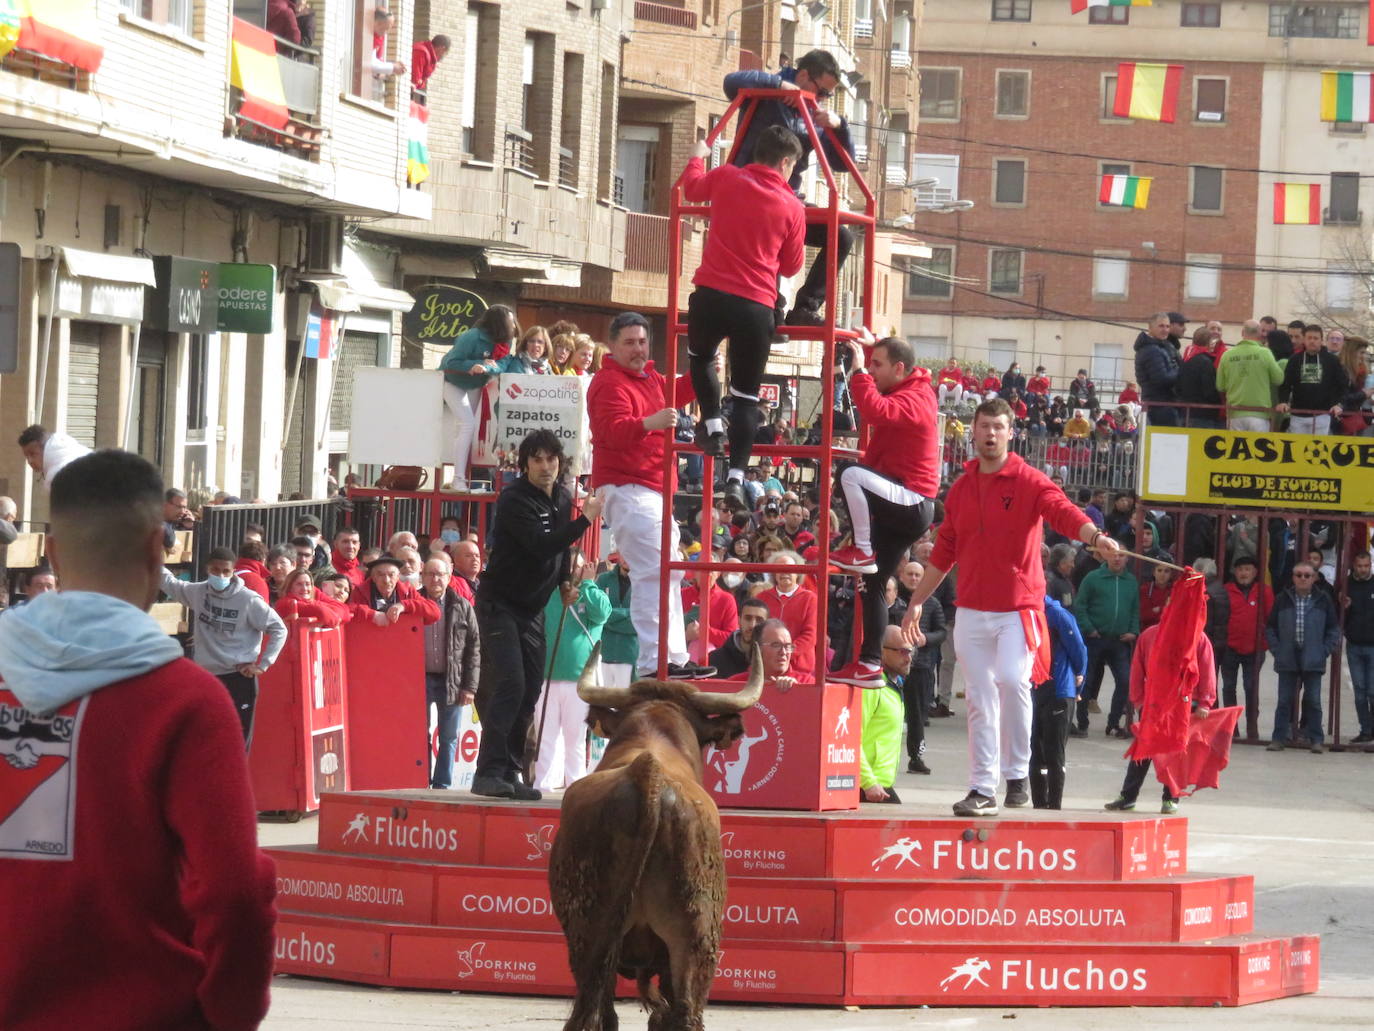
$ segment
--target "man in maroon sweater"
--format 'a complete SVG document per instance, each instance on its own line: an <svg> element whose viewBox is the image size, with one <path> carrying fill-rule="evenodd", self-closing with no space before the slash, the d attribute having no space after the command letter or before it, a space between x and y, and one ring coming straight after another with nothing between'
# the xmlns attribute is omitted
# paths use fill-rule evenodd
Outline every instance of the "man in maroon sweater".
<svg viewBox="0 0 1374 1031"><path fill-rule="evenodd" d="M0 620L0 883L5 887L6 944L0 951L0 1026L10 1031L86 1028L253 1029L267 1014L275 915L273 864L256 847L256 818L238 716L220 681L189 661L146 613L158 594L162 567L161 478L144 458L118 451L100 451L75 460L52 479L49 552L64 589L44 595Z"/></svg>
<svg viewBox="0 0 1374 1031"><path fill-rule="evenodd" d="M787 182L803 148L794 133L783 126L770 126L759 134L752 163L742 167L727 164L706 172L703 162L710 150L700 142L683 175L683 192L688 201L710 203L710 231L688 303L689 368L701 412L694 439L707 455L723 456L726 433L721 414L721 387L716 374L716 354L721 339L729 338L728 359L732 404L729 434L730 466L725 492L736 508L749 508L742 484L761 419L758 395L769 354L774 326L774 306L778 276L794 276L804 261L806 224L803 205Z"/></svg>

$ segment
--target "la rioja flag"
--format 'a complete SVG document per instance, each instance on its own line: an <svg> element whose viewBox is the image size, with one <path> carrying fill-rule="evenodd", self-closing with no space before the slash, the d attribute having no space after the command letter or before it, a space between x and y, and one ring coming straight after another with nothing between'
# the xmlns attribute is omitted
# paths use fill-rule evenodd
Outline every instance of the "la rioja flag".
<svg viewBox="0 0 1374 1031"><path fill-rule="evenodd" d="M1144 6L1152 6L1152 0L1070 0L1071 14L1077 14L1091 7ZM1374 0L1370 1L1374 5Z"/></svg>

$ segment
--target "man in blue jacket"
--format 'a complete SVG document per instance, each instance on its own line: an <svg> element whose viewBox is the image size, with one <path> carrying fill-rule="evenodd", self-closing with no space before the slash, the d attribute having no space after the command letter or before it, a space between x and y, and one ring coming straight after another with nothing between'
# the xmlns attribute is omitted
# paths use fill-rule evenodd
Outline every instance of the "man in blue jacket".
<svg viewBox="0 0 1374 1031"><path fill-rule="evenodd" d="M1267 751L1282 751L1290 739L1293 707L1301 691L1300 726L1313 753L1323 753L1321 693L1323 674L1327 660L1339 644L1341 636L1340 622L1333 603L1326 593L1314 590L1317 570L1305 560L1293 566L1292 585L1278 596L1266 625L1266 639L1274 658L1278 681L1278 694L1272 738Z"/></svg>
<svg viewBox="0 0 1374 1031"><path fill-rule="evenodd" d="M724 81L724 95L731 101L741 89L794 89L809 93L819 102L828 99L840 85L840 69L834 55L816 48L801 56L793 67L784 68L776 74L760 70L741 70L727 75ZM741 167L753 163L755 144L766 129L779 124L795 133L801 144L802 152L792 169L788 183L800 198L802 177L808 168L812 147L800 110L779 101L766 101L759 104L735 153L733 163ZM782 322L788 325L821 325L820 311L826 294L827 230L822 223L807 225L805 244L819 249L806 279L796 295L792 310ZM843 159L824 131L830 127L845 150L852 156L853 148L846 119L832 111L820 110L815 121L831 170L844 170ZM853 246L855 236L848 227L841 225L838 234L837 273ZM779 296L776 310L780 316L784 304Z"/></svg>
<svg viewBox="0 0 1374 1031"><path fill-rule="evenodd" d="M1030 790L1034 809L1061 809L1066 770L1065 747L1077 697L1087 666L1087 650L1074 617L1053 598L1045 598L1045 614L1050 633L1052 662L1051 679L1032 687L1033 712L1031 731Z"/></svg>

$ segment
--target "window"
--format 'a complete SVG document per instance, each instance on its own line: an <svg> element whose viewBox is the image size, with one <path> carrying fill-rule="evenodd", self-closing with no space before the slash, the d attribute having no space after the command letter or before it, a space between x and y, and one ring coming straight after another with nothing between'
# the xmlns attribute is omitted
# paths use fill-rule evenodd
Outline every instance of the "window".
<svg viewBox="0 0 1374 1031"><path fill-rule="evenodd" d="M994 249L989 252L989 290L994 293L1009 294L1019 294L1021 290L1023 251L1008 249Z"/></svg>
<svg viewBox="0 0 1374 1031"><path fill-rule="evenodd" d="M599 199L619 203L617 183L620 178L614 167L616 151L616 88L618 80L617 65L611 62L603 62L599 95L600 111L598 137L597 195Z"/></svg>
<svg viewBox="0 0 1374 1031"><path fill-rule="evenodd" d="M956 68L923 68L920 72L920 99L919 112L921 118L937 120L958 120L960 116L960 98L961 70Z"/></svg>
<svg viewBox="0 0 1374 1031"><path fill-rule="evenodd" d="M1029 115L1030 81L1030 71L998 70L996 81L996 116L1003 118L1023 118Z"/></svg>
<svg viewBox="0 0 1374 1031"><path fill-rule="evenodd" d="M912 347L917 360L944 361L950 353L948 337L926 336L908 336L908 342Z"/></svg>
<svg viewBox="0 0 1374 1031"><path fill-rule="evenodd" d="M1119 163L1099 162L1099 187L1101 182L1101 177L1112 175L1119 176L1131 176L1132 165ZM1103 205L1099 198L1098 208L1103 210L1122 211L1128 211L1133 209L1117 205Z"/></svg>
<svg viewBox="0 0 1374 1031"><path fill-rule="evenodd" d="M1348 272L1329 271L1325 278L1326 308L1332 311L1353 311L1357 280L1356 274Z"/></svg>
<svg viewBox="0 0 1374 1031"><path fill-rule="evenodd" d="M1018 341L1014 339L996 338L989 338L988 343L988 363L999 375L1017 361Z"/></svg>
<svg viewBox="0 0 1374 1031"><path fill-rule="evenodd" d="M916 154L914 158L914 179L931 178L937 180L936 185L919 187L916 191L916 200L919 205L944 204L959 199L959 155Z"/></svg>
<svg viewBox="0 0 1374 1031"><path fill-rule="evenodd" d="M1277 37L1357 39L1360 35L1361 5L1339 4L1302 4L1283 2L1271 2L1269 6L1269 36Z"/></svg>
<svg viewBox="0 0 1374 1031"><path fill-rule="evenodd" d="M1225 121L1226 102L1228 81L1222 78L1200 78L1194 78L1195 110L1195 120L1201 122L1210 122L1217 123Z"/></svg>
<svg viewBox="0 0 1374 1031"><path fill-rule="evenodd" d="M1220 271L1221 255L1187 254L1186 259L1188 264L1185 270L1185 297L1190 300L1215 301L1220 298Z"/></svg>
<svg viewBox="0 0 1374 1031"><path fill-rule="evenodd" d="M1114 112L1115 99L1117 87L1118 76L1114 74L1107 74L1102 77L1102 99L1101 118L1105 120L1129 122L1128 118L1118 117Z"/></svg>
<svg viewBox="0 0 1374 1031"><path fill-rule="evenodd" d="M1032 0L992 0L991 20L996 21L1004 21L1027 22L1031 21Z"/></svg>
<svg viewBox="0 0 1374 1031"><path fill-rule="evenodd" d="M477 58L480 16L477 8L469 5L465 18L465 34L462 79L461 113L464 152L471 154L475 152L474 139L476 128L476 115L478 80Z"/></svg>
<svg viewBox="0 0 1374 1031"><path fill-rule="evenodd" d="M129 13L148 21L174 28L185 35L191 36L193 26L193 0L120 0L120 6Z"/></svg>
<svg viewBox="0 0 1374 1031"><path fill-rule="evenodd" d="M527 131L531 130L530 116L533 104L536 42L534 34L527 33L524 40L522 52L521 105L521 127Z"/></svg>
<svg viewBox="0 0 1374 1031"><path fill-rule="evenodd" d="M542 32L530 32L525 35L522 70L522 115L521 128L529 139L520 140L521 166L548 182L557 175L552 147L554 134L553 102L556 48L554 35Z"/></svg>
<svg viewBox="0 0 1374 1031"><path fill-rule="evenodd" d="M623 184L623 206L633 212L650 213L654 211L658 152L662 133L659 127L640 125L620 125L617 135L617 165Z"/></svg>
<svg viewBox="0 0 1374 1031"><path fill-rule="evenodd" d="M576 189L579 183L579 170L581 150L581 129L583 105L583 81L584 55L569 51L564 53L562 105L560 121L560 145L557 178L560 185Z"/></svg>
<svg viewBox="0 0 1374 1031"><path fill-rule="evenodd" d="M1194 213L1220 214L1223 209L1223 169L1204 166L1190 166L1190 197L1189 212Z"/></svg>
<svg viewBox="0 0 1374 1031"><path fill-rule="evenodd" d="M464 151L479 161L493 161L496 156L496 98L497 76L481 73L478 55L494 53L499 41L499 5L473 2L467 8L465 26L462 109Z"/></svg>
<svg viewBox="0 0 1374 1031"><path fill-rule="evenodd" d="M1101 390L1106 383L1124 383L1123 375L1124 369L1123 346L1119 341L1109 343L1095 343L1090 368L1091 377Z"/></svg>
<svg viewBox="0 0 1374 1031"><path fill-rule="evenodd" d="M953 273L953 247L932 247L932 258L922 262L910 261L907 266L908 270L906 292L908 297L951 299L953 286L949 280Z"/></svg>
<svg viewBox="0 0 1374 1031"><path fill-rule="evenodd" d="M1184 2L1181 6L1181 25L1185 27L1219 27L1221 22L1221 2Z"/></svg>
<svg viewBox="0 0 1374 1031"><path fill-rule="evenodd" d="M1019 159L995 159L994 164L994 184L993 203L999 205L1024 206L1026 190L1026 173L1027 161Z"/></svg>
<svg viewBox="0 0 1374 1031"><path fill-rule="evenodd" d="M1363 135L1365 130L1365 123L1359 122L1335 122L1329 124L1329 132L1334 133L1358 135Z"/></svg>
<svg viewBox="0 0 1374 1031"><path fill-rule="evenodd" d="M1129 7L1121 6L1113 6L1101 7L1095 6L1089 8L1089 24L1102 24L1123 25L1129 23Z"/></svg>
<svg viewBox="0 0 1374 1031"><path fill-rule="evenodd" d="M1360 178L1358 173L1340 172L1331 174L1329 204L1325 213L1325 222L1329 224L1360 224L1361 214L1359 208L1359 188Z"/></svg>
<svg viewBox="0 0 1374 1031"><path fill-rule="evenodd" d="M188 334L187 339L187 404L186 427L189 432L203 434L208 425L209 395L209 337L202 334Z"/></svg>
<svg viewBox="0 0 1374 1031"><path fill-rule="evenodd" d="M1128 255L1122 252L1096 253L1093 263L1093 294L1095 298L1125 299L1128 295L1129 267Z"/></svg>

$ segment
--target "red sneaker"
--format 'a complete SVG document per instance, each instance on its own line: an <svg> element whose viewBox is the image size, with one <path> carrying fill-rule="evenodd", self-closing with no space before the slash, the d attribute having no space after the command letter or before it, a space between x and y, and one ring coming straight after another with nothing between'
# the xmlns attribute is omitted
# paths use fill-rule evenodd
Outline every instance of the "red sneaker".
<svg viewBox="0 0 1374 1031"><path fill-rule="evenodd" d="M828 675L827 680L834 683L846 684L866 688L880 688L886 685L881 667L870 667L860 661L856 660L836 671Z"/></svg>
<svg viewBox="0 0 1374 1031"><path fill-rule="evenodd" d="M861 574L873 574L877 572L877 567L875 557L872 553L865 552L852 545L832 552L829 557L831 565L850 572Z"/></svg>

